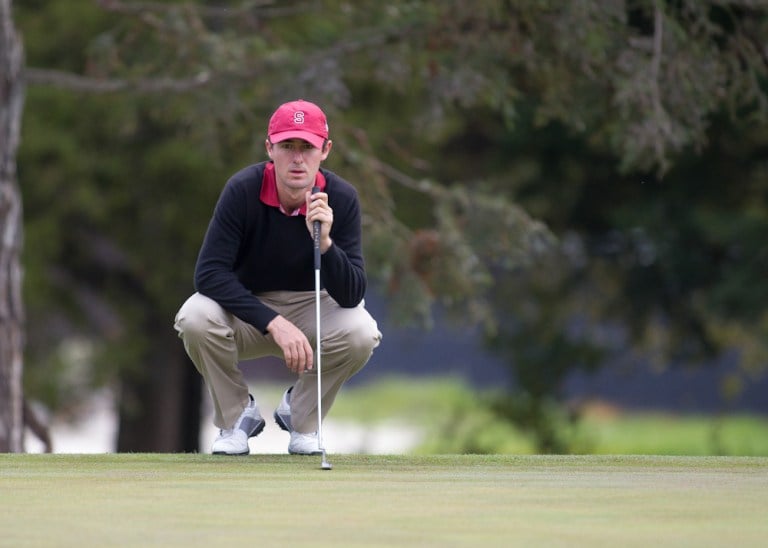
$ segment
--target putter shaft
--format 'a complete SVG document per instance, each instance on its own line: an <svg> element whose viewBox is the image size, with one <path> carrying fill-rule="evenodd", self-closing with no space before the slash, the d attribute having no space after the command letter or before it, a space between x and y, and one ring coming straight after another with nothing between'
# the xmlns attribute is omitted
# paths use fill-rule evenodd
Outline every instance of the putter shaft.
<svg viewBox="0 0 768 548"><path fill-rule="evenodd" d="M324 447L322 431L322 393L321 384L322 378L321 333L320 272L321 264L320 237L321 223L316 220L313 224L314 254L315 285L316 346L315 357L317 380L317 413L318 427L317 431L318 441L318 448L322 453L321 469L328 470L332 468L326 459L326 452ZM321 190L317 187L313 187L312 191L313 195Z"/></svg>

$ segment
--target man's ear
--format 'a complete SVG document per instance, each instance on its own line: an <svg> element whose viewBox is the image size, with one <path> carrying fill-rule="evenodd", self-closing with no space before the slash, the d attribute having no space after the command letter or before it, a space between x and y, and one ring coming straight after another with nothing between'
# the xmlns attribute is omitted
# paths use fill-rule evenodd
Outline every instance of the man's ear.
<svg viewBox="0 0 768 548"><path fill-rule="evenodd" d="M325 160L328 156L332 147L333 143L331 140L327 140L324 144L322 151L323 155L321 160Z"/></svg>
<svg viewBox="0 0 768 548"><path fill-rule="evenodd" d="M267 154L268 155L271 160L272 158L272 143L268 140L270 139L266 139L265 142L265 147Z"/></svg>

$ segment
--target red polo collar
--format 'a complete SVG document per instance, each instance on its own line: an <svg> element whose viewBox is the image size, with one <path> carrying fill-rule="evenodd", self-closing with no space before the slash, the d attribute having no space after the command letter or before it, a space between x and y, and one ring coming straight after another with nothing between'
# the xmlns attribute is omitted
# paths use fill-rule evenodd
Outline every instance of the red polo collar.
<svg viewBox="0 0 768 548"><path fill-rule="evenodd" d="M263 176L260 194L260 200L266 205L278 208L283 213L290 216L302 215L306 215L306 203L296 210L292 212L285 211L279 201L275 173L274 162L268 162L265 168ZM323 175L318 171L315 181L315 186L319 187L322 192L325 189L326 181Z"/></svg>

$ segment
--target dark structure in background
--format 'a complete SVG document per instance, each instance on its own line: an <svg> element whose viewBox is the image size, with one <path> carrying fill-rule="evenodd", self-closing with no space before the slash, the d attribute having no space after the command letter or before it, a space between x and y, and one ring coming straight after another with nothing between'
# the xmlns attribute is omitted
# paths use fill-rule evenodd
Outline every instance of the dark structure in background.
<svg viewBox="0 0 768 548"><path fill-rule="evenodd" d="M632 410L665 410L690 413L746 412L768 414L768 375L745 384L742 394L732 401L725 400L720 392L724 376L737 373L736 363L726 358L719 362L695 368L685 366L671 367L662 372L654 371L650 365L623 359L613 361L593 375L573 373L563 388L566 398L578 401L601 400ZM388 316L385 305L379 295L369 295L366 299L367 306L379 323L384 339L367 366L349 382L350 386L360 386L386 376L440 377L451 376L465 380L468 384L481 389L502 386L510 382L509 366L483 348L479 331L444 324L437 318L433 330L425 331L395 326ZM245 371L254 377L290 381L291 377L278 359L264 359Z"/></svg>

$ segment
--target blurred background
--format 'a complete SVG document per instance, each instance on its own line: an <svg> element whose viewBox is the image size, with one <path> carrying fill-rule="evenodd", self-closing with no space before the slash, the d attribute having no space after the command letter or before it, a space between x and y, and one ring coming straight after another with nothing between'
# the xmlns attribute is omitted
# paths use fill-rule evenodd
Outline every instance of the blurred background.
<svg viewBox="0 0 768 548"><path fill-rule="evenodd" d="M267 120L277 104L298 98L315 101L327 112L335 148L324 166L356 185L362 201L369 289L366 301L385 337L367 367L344 388L328 420L327 443L330 451L385 453L641 453L768 455L768 2L752 0L414 1L234 1L24 0L10 4L26 54L25 89L17 172L23 211L24 394L26 410L25 450L64 452L208 452L213 434L205 391L172 327L174 314L191 292L195 258L219 193L231 173L263 159ZM269 416L291 378L278 359L242 364L265 415ZM284 452L288 438L272 424L251 444L255 452Z"/></svg>

